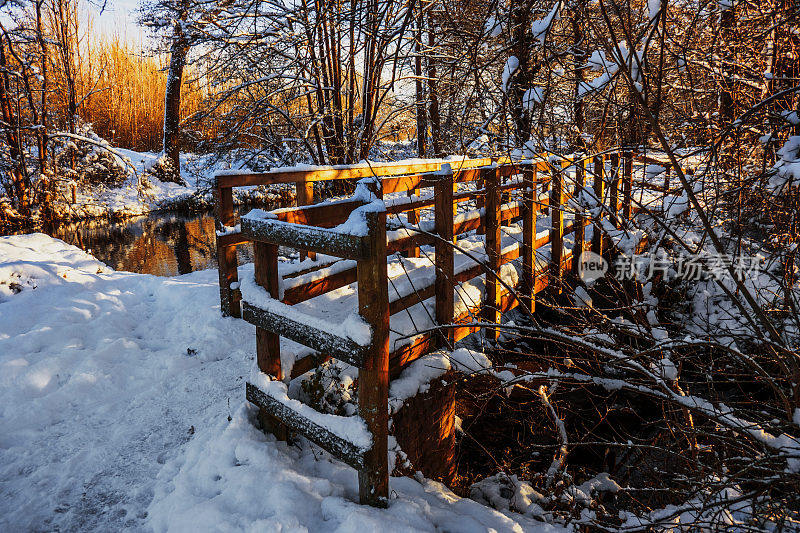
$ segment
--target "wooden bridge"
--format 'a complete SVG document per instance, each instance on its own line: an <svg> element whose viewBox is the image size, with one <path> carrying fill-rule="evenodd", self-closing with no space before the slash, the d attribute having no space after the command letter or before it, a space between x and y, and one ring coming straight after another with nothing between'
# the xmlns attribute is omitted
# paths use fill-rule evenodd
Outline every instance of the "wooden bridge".
<svg viewBox="0 0 800 533"><path fill-rule="evenodd" d="M222 314L243 318L256 326L257 364L261 372L247 383L247 399L261 408L261 419L283 440L289 431L299 433L358 470L361 502L385 507L388 495L387 437L389 384L407 365L435 349L446 348L481 328L477 323L499 323L502 313L520 305L534 312L537 294L548 288L559 292L566 278L577 273L578 257L587 249L601 255L609 244L607 233L633 215L649 190L668 191L669 170L661 186L633 178L635 161L666 165L629 151L581 158L514 161L503 159L477 159L276 170L263 173L223 173L216 176L215 190L220 291ZM346 418L322 414L288 397L284 380L299 376L333 358L358 367L359 416ZM236 220L232 193L235 187L295 183L298 207L267 212L256 210ZM314 182L343 179L359 180L360 195L351 199L314 203ZM254 243L254 273L239 278L235 247L246 242ZM278 246L300 249L307 260L289 270L279 263ZM484 334L493 339L497 331L485 327ZM282 350L291 349L293 357L282 357Z"/></svg>

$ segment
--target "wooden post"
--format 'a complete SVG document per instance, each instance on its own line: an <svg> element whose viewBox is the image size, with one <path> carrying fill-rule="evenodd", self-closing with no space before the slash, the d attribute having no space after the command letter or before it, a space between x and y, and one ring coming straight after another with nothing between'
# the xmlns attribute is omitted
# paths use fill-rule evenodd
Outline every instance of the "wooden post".
<svg viewBox="0 0 800 533"><path fill-rule="evenodd" d="M551 183L550 202L551 224L550 235L551 257L551 283L555 281L559 295L562 291L561 285L562 269L563 243L564 228L563 219L563 178L561 169L559 163L551 163Z"/></svg>
<svg viewBox="0 0 800 533"><path fill-rule="evenodd" d="M457 177L454 173L453 178L453 186L452 184L453 198L458 193L458 189L459 185L455 178ZM458 203L454 198L453 200L453 218L458 214ZM458 240L458 236L453 233L453 242L457 244Z"/></svg>
<svg viewBox="0 0 800 533"><path fill-rule="evenodd" d="M549 217L551 213L549 201L549 196L552 190L552 180L548 179L542 186L542 193L546 193L548 198L547 203L543 210L543 214ZM552 177L552 172L550 172L550 173ZM549 167L549 162L548 165Z"/></svg>
<svg viewBox="0 0 800 533"><path fill-rule="evenodd" d="M232 285L238 282L238 268L235 244L221 245L217 238L217 256L219 280L221 311L223 316L241 317L241 311L239 303L240 297L238 291L233 289ZM215 187L214 191L215 205L215 226L217 231L221 231L226 227L230 228L235 226L235 219L233 205L232 188Z"/></svg>
<svg viewBox="0 0 800 533"><path fill-rule="evenodd" d="M420 221L419 210L415 210L407 211L407 220L410 225L418 225ZM420 256L419 247L415 246L407 251L407 257L413 257L415 258ZM408 197L416 196L418 197L420 193L420 188L414 188L407 191Z"/></svg>
<svg viewBox="0 0 800 533"><path fill-rule="evenodd" d="M538 210L537 171L536 164L523 167L523 208L522 212L523 220L523 238L521 251L522 261L522 277L520 281L520 290L524 299L523 303L531 312L535 312L535 255L536 225Z"/></svg>
<svg viewBox="0 0 800 533"><path fill-rule="evenodd" d="M592 240L592 251L600 256L603 251L603 234L601 221L604 216L602 206L604 201L605 187L605 159L603 155L593 157L594 174L593 183L594 194L599 203L598 210L599 212L594 224Z"/></svg>
<svg viewBox="0 0 800 533"><path fill-rule="evenodd" d="M573 231L574 242L572 254L571 270L574 276L578 277L579 273L579 263L585 247L584 241L585 237L586 218L582 201L582 197L585 184L585 167L586 161L582 158L576 162L576 176L575 191L573 197L575 199L576 211L574 218L574 233Z"/></svg>
<svg viewBox="0 0 800 533"><path fill-rule="evenodd" d="M633 161L632 152L626 151L623 155L623 219L627 221L631 219L632 213L632 192L633 178L632 171Z"/></svg>
<svg viewBox="0 0 800 533"><path fill-rule="evenodd" d="M269 293L272 298L279 299L278 249L277 245L255 241L254 246L254 263L255 281ZM256 346L257 364L261 371L277 380L281 380L284 378L281 365L280 352L280 337L276 334L258 327L256 327ZM261 409L259 415L263 427L271 431L278 440L286 440L287 436L285 426Z"/></svg>
<svg viewBox="0 0 800 533"><path fill-rule="evenodd" d="M305 181L300 182L296 182L296 203L298 207L301 206L310 205L314 204L314 186L313 182ZM313 260L316 259L316 252L309 252L301 250L300 253L300 262L307 257Z"/></svg>
<svg viewBox="0 0 800 533"><path fill-rule="evenodd" d="M389 307L386 252L386 217L385 213L367 213L369 258L357 262L359 314L372 329L372 342L359 373L359 414L372 435L372 447L365 455L365 468L359 471L359 495L361 503L381 507L388 507L388 482L389 478L387 453L388 445L389 331Z"/></svg>
<svg viewBox="0 0 800 533"><path fill-rule="evenodd" d="M611 170L609 197L609 220L614 227L619 227L619 159L619 153L616 152L611 154L610 161L611 165L610 172Z"/></svg>
<svg viewBox="0 0 800 533"><path fill-rule="evenodd" d="M440 238L435 241L435 265L436 269L435 286L435 311L437 324L448 325L453 322L454 314L454 249L452 244L454 239L453 200L453 174L449 164L444 164L441 171L437 172L434 187L435 229ZM443 345L452 347L454 329L449 327L441 331Z"/></svg>
<svg viewBox="0 0 800 533"><path fill-rule="evenodd" d="M483 191L482 195L479 193L476 199L476 207L478 210L485 209L486 205L486 182L484 178L484 172L480 171L478 180L477 181L477 189ZM479 227L476 231L476 234L480 235L485 233L485 217L482 217Z"/></svg>
<svg viewBox="0 0 800 533"><path fill-rule="evenodd" d="M503 178L509 175L513 174L514 166L513 165L502 166L498 166L497 173L497 185L498 187L502 186L504 181ZM502 211L503 207L510 202L510 191L501 191L499 197L498 212ZM511 222L510 220L503 220L501 216L500 221L500 226L509 226Z"/></svg>
<svg viewBox="0 0 800 533"><path fill-rule="evenodd" d="M501 211L500 173L499 168L482 170L486 187L486 216L485 249L489 268L497 275L500 275L501 232ZM501 318L500 311L500 289L498 281L494 275L487 273L485 277L485 296L483 304L482 314L484 321L491 323L498 324ZM487 339L496 340L498 331L494 328L487 328L486 333Z"/></svg>

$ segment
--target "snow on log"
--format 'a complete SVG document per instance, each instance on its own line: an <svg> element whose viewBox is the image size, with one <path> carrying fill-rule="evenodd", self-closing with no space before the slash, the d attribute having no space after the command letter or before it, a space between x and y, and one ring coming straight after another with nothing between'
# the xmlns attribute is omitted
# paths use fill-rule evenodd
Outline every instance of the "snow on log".
<svg viewBox="0 0 800 533"><path fill-rule="evenodd" d="M263 212L259 210L254 210L258 213L251 212L241 218L242 234L252 240L266 242L293 248L301 248L305 250L351 259L362 259L367 257L369 251L364 241L361 237L333 230L280 221L275 219L261 216Z"/></svg>
<svg viewBox="0 0 800 533"><path fill-rule="evenodd" d="M364 453L369 447L360 446L336 434L329 429L302 414L290 406L291 399L287 397L282 401L263 391L255 385L248 382L246 386L246 397L248 401L263 409L272 416L278 419L292 431L301 434L334 456L349 465L359 470L364 468ZM349 417L344 417L314 413L316 420L326 416L334 422L338 422L342 419L349 422ZM369 437L368 431L362 427L360 432L354 436L363 437L362 433ZM358 441L364 441L360 437ZM310 407L306 410L311 411Z"/></svg>
<svg viewBox="0 0 800 533"><path fill-rule="evenodd" d="M443 163L450 163L455 173L463 169L470 169L496 163L506 164L512 161L507 158L470 158L464 155L453 155L440 159L409 159L387 163L365 161L358 164L325 166L301 165L277 168L266 172L254 172L238 169L216 171L214 178L214 186L219 188L265 185L281 183L310 182L345 179L358 179L378 176L387 177L438 171Z"/></svg>
<svg viewBox="0 0 800 533"><path fill-rule="evenodd" d="M310 320L296 320L301 313L295 311L291 313L279 313L272 309L258 308L245 300L242 304L242 318L253 325L306 346L357 367L362 367L365 347L348 338L325 331L330 326L321 320L319 325L325 327L325 330L320 328L310 324ZM291 310L291 306L280 303L276 299L275 304Z"/></svg>

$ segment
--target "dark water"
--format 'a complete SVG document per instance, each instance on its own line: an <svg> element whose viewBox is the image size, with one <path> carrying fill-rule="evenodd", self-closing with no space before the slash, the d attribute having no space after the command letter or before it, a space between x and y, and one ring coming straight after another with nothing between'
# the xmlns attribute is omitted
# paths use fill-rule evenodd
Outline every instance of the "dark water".
<svg viewBox="0 0 800 533"><path fill-rule="evenodd" d="M132 218L117 222L102 220L89 221L66 224L48 229L47 233L85 250L114 269L163 276L169 276L216 267L215 230L213 215L207 213L193 214L180 214L170 212ZM252 261L252 247L248 245L239 245L238 250L240 264Z"/></svg>

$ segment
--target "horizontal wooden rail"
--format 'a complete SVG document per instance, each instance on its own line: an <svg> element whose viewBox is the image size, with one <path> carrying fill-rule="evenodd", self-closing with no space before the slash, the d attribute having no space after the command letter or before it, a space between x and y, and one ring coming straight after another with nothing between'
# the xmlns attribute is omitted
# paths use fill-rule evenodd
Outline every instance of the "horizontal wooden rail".
<svg viewBox="0 0 800 533"><path fill-rule="evenodd" d="M363 362L365 348L351 340L314 327L306 323L294 320L285 314L280 314L268 309L261 308L244 300L242 304L242 318L253 325L265 330L307 346L321 353L329 354L333 357L344 361L358 368Z"/></svg>
<svg viewBox="0 0 800 533"><path fill-rule="evenodd" d="M320 279L315 279L306 283L289 287L284 292L283 302L292 305L305 301L350 284L356 281L356 271L355 266ZM432 236L421 233L413 233L413 230L409 230L410 235L390 240L387 244L387 256L413 248L417 246L434 244L435 240ZM482 223L484 215L477 217L464 219L454 225L454 233L456 237L478 229ZM515 204L506 204L501 211L501 221L510 221L519 216L520 205ZM535 249L548 244L549 235L535 241ZM565 235L571 231L571 225L565 228Z"/></svg>
<svg viewBox="0 0 800 533"><path fill-rule="evenodd" d="M288 247L303 249L349 259L361 259L366 257L370 254L365 240L361 237L339 232L329 229L290 223L272 219L262 219L245 217L241 219L242 235L250 240L265 242Z"/></svg>
<svg viewBox="0 0 800 533"><path fill-rule="evenodd" d="M265 411L271 416L281 421L287 428L304 436L347 464L358 470L365 468L364 449L338 436L288 407L278 400L270 396L251 383L246 383L246 399Z"/></svg>
<svg viewBox="0 0 800 533"><path fill-rule="evenodd" d="M455 159L408 163L378 163L289 169L285 168L264 172L251 172L229 171L218 172L215 176L215 187L221 188L289 183L326 181L348 179L356 180L368 177L389 177L419 174L438 171L445 164L449 164L454 172L491 165L512 163L510 159L502 157L496 158Z"/></svg>
<svg viewBox="0 0 800 533"><path fill-rule="evenodd" d="M327 228L331 228L346 221L350 213L356 208L364 204L360 201L347 199L338 201L315 204L290 208L277 209L270 212L277 220L282 222Z"/></svg>

